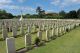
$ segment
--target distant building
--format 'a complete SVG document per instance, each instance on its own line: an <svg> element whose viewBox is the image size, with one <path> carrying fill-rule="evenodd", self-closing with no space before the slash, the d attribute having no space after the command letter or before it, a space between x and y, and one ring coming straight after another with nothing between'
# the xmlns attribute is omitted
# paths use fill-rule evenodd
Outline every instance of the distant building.
<svg viewBox="0 0 80 53"><path fill-rule="evenodd" d="M54 16L58 16L58 13L49 12L45 12L45 15Z"/></svg>

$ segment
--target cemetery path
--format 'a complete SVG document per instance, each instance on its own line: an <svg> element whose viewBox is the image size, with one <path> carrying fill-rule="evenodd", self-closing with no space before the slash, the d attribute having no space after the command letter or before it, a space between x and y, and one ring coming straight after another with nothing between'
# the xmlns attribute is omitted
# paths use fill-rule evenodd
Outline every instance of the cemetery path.
<svg viewBox="0 0 80 53"><path fill-rule="evenodd" d="M59 37L55 40L53 40L48 43L46 43L46 46L41 46L43 47L36 48L26 53L80 53L80 27L77 28L71 31L63 36Z"/></svg>

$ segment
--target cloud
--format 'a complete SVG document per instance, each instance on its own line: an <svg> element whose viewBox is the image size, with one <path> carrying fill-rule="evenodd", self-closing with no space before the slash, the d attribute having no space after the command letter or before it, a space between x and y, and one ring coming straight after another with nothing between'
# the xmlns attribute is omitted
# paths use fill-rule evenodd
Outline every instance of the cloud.
<svg viewBox="0 0 80 53"><path fill-rule="evenodd" d="M4 5L9 4L13 2L12 0L1 0L0 3L0 5Z"/></svg>
<svg viewBox="0 0 80 53"><path fill-rule="evenodd" d="M64 4L65 2L68 6L68 4L74 4L72 3L76 4L79 4L80 2L80 0L64 0Z"/></svg>
<svg viewBox="0 0 80 53"><path fill-rule="evenodd" d="M21 11L19 10L26 11L35 11L35 9L31 7L25 6L16 5L13 0L1 0L0 3L0 9L10 10ZM17 0L20 2L24 2L26 0Z"/></svg>
<svg viewBox="0 0 80 53"><path fill-rule="evenodd" d="M0 3L0 9L2 9L6 7L7 5L7 8L9 4L10 5L14 2L11 0L1 0Z"/></svg>
<svg viewBox="0 0 80 53"><path fill-rule="evenodd" d="M55 6L60 4L60 0L54 0L50 3L54 5L55 5Z"/></svg>
<svg viewBox="0 0 80 53"><path fill-rule="evenodd" d="M72 3L80 3L80 0L70 0ZM68 0L68 1L69 1L69 0Z"/></svg>
<svg viewBox="0 0 80 53"><path fill-rule="evenodd" d="M80 4L80 0L54 0L51 2L49 2L53 5L58 6L64 8L62 7L69 6L79 4Z"/></svg>
<svg viewBox="0 0 80 53"><path fill-rule="evenodd" d="M53 12L53 10L49 9L45 11L49 12Z"/></svg>
<svg viewBox="0 0 80 53"><path fill-rule="evenodd" d="M35 9L31 7L25 6L17 6L14 5L10 6L10 9L19 10L27 11L25 10L31 11L35 11Z"/></svg>
<svg viewBox="0 0 80 53"><path fill-rule="evenodd" d="M13 10L17 10L28 11L35 11L35 9L31 7L26 6L22 6L12 5L5 5L0 8L3 9L1 8L6 9Z"/></svg>

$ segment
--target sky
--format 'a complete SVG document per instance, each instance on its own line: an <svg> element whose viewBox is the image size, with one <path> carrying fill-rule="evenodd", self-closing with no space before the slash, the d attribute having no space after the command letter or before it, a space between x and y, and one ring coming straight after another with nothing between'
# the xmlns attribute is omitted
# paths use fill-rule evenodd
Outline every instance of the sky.
<svg viewBox="0 0 80 53"><path fill-rule="evenodd" d="M22 13L25 14L35 14L36 12L36 8L39 6L44 10L47 12L58 12L62 10L67 11L65 12L69 12L71 10L76 10L80 8L80 0L0 0L0 9L3 9L10 13L14 14L12 15L17 15L21 14L21 9L22 11Z"/></svg>

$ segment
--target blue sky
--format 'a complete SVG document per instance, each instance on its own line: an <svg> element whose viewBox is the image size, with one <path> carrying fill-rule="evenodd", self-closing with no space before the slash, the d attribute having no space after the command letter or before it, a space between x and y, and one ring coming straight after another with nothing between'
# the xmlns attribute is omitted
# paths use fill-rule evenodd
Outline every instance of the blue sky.
<svg viewBox="0 0 80 53"><path fill-rule="evenodd" d="M11 13L15 15L19 15L21 10L22 10L23 14L30 13L31 14L35 14L36 13L35 8L36 10L37 6L39 6L47 12L58 12L62 10L66 11L67 12L71 10L76 10L80 8L80 0L1 0L0 3L0 9L5 9L6 11Z"/></svg>

